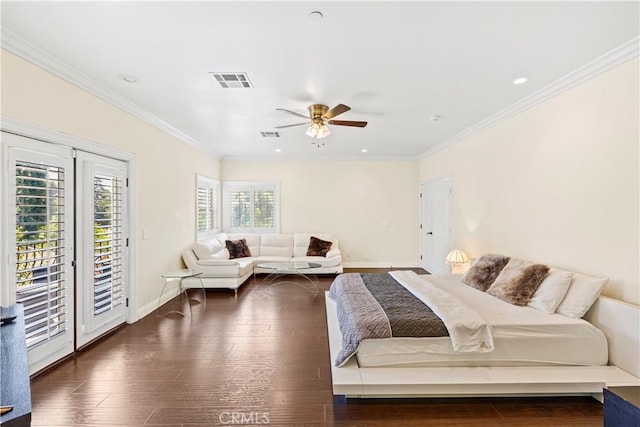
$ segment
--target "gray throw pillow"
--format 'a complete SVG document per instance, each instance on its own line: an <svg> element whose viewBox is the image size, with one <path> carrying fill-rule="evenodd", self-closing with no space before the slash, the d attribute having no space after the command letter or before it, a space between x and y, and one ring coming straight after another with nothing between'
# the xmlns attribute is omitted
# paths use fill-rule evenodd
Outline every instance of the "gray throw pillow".
<svg viewBox="0 0 640 427"><path fill-rule="evenodd" d="M484 292L489 288L509 261L511 257L495 254L486 254L479 258L476 263L472 266L462 278L462 282Z"/></svg>
<svg viewBox="0 0 640 427"><path fill-rule="evenodd" d="M521 306L525 306L529 301L549 272L549 267L541 264L534 264L518 259L511 259L487 291L487 293L514 305Z"/></svg>

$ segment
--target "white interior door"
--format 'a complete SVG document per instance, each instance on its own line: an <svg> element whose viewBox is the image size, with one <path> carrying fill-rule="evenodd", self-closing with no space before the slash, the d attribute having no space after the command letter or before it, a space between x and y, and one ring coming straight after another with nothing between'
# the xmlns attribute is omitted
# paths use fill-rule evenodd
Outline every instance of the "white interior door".
<svg viewBox="0 0 640 427"><path fill-rule="evenodd" d="M421 224L420 231L421 255L421 267L433 274L449 274L449 269L446 263L446 257L451 247L451 231L450 227L451 207L451 181L449 177L421 184L420 195Z"/></svg>
<svg viewBox="0 0 640 427"><path fill-rule="evenodd" d="M113 328L126 321L128 271L127 206L127 168L124 162L88 153L77 152L76 188L79 208L77 220L80 231L77 254L78 270L77 293L77 346L81 347Z"/></svg>
<svg viewBox="0 0 640 427"><path fill-rule="evenodd" d="M3 192L6 196L3 205L6 221L3 225L3 240L8 243L3 250L8 252L6 273L3 277L3 304L8 305L18 302L24 305L26 334L30 371L34 373L74 351L74 272L73 268L74 244L73 153L70 149L7 133L2 131L4 181Z"/></svg>

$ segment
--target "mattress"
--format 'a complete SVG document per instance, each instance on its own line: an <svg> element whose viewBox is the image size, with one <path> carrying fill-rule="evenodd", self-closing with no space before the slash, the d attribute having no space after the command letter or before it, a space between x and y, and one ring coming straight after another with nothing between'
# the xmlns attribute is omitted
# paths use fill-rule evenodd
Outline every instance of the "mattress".
<svg viewBox="0 0 640 427"><path fill-rule="evenodd" d="M400 366L412 367L425 366L525 366L548 365L606 365L608 360L607 340L603 333L585 320L569 318L559 314L548 314L530 307L518 307L461 283L461 276L436 276L426 275L414 277L426 286L436 286L454 295L485 318L492 327L495 350L485 353L457 353L453 351L449 337L433 338L399 338L369 339L361 342L356 355L360 367Z"/></svg>

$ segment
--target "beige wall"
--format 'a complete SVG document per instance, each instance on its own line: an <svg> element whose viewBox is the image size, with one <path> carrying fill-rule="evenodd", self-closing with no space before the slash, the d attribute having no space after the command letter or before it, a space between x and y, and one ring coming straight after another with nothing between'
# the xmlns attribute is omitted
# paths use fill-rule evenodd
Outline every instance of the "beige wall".
<svg viewBox="0 0 640 427"><path fill-rule="evenodd" d="M226 181L276 181L280 183L281 197L281 232L328 232L339 239L345 265L358 266L396 266L417 265L418 249L418 204L417 200L418 178L418 161L260 161L222 160L222 178Z"/></svg>
<svg viewBox="0 0 640 427"><path fill-rule="evenodd" d="M572 270L609 277L610 281L603 294L637 304L640 302L639 253L639 83L638 60L634 60L595 78L519 115L426 158L420 162L420 180L424 181L443 176L451 176L453 191L453 246L464 250L475 257L489 251L508 254Z"/></svg>
<svg viewBox="0 0 640 427"><path fill-rule="evenodd" d="M138 295L137 306L143 307L158 297L163 283L160 273L181 267L180 253L195 240L195 173L219 178L220 161L190 147L143 121L134 117L88 93L28 63L9 53L2 51L2 114L35 126L58 131L134 154L137 165L137 219L136 230L132 234L137 240L137 272L134 282ZM148 230L150 236L149 240L142 240L142 228Z"/></svg>

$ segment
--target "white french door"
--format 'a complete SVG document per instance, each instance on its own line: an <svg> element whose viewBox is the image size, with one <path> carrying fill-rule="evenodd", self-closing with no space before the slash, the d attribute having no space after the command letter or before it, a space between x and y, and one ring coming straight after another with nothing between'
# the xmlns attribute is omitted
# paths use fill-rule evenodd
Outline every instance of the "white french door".
<svg viewBox="0 0 640 427"><path fill-rule="evenodd" d="M6 287L3 293L12 292L2 300L24 304L26 334L30 371L34 372L43 368L74 351L74 269L72 264L74 259L73 158L72 150L14 135L2 133L2 142L11 144L4 153L7 157L4 161L7 166L7 193L6 208L8 225L6 230L9 267Z"/></svg>
<svg viewBox="0 0 640 427"><path fill-rule="evenodd" d="M118 325L126 322L126 308L127 304L126 285L128 281L127 255L126 190L126 178L127 168L125 162L79 151L76 160L76 190L78 197L77 223L79 231L77 258L78 271L77 278L77 346L81 347Z"/></svg>
<svg viewBox="0 0 640 427"><path fill-rule="evenodd" d="M451 212L451 181L449 177L420 184L420 208L421 226L420 233L421 255L421 266L432 274L449 274L449 269L446 263L446 256L450 250L451 240L450 220Z"/></svg>
<svg viewBox="0 0 640 427"><path fill-rule="evenodd" d="M23 304L30 372L37 372L126 321L130 288L128 234L129 222L127 176L127 163L107 157L75 150L69 147L48 143L2 131L2 245L0 252L3 267L0 288L0 305Z"/></svg>

